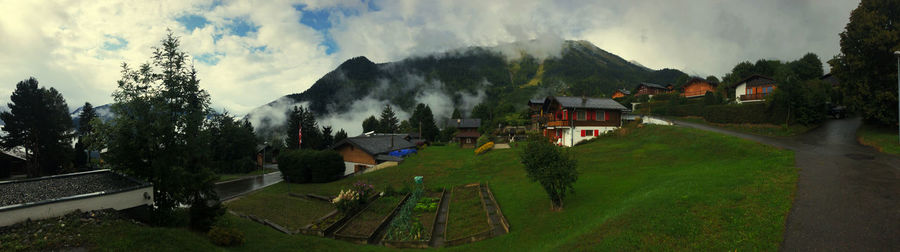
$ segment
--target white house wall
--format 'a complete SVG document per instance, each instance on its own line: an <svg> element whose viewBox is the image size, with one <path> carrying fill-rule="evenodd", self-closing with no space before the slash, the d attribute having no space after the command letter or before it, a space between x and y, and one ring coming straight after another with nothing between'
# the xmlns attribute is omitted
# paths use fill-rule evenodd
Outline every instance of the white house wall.
<svg viewBox="0 0 900 252"><path fill-rule="evenodd" d="M366 164L362 163L350 162L346 162L345 160L345 169L344 176L347 176L355 173L355 166L358 165L362 165L368 167L365 169L369 169L374 167L374 165Z"/></svg>
<svg viewBox="0 0 900 252"><path fill-rule="evenodd" d="M591 139L597 136L581 136L581 130L599 131L599 134L604 134L619 127L603 127L593 126L591 127L577 127L573 130L569 128L561 128L562 132L562 138L557 140L557 144L560 144L564 146L571 147L581 141Z"/></svg>
<svg viewBox="0 0 900 252"><path fill-rule="evenodd" d="M61 201L31 206L5 210L0 210L0 226L5 226L10 225L30 219L35 220L50 218L64 215L76 210L85 211L91 211L111 208L117 210L121 210L143 205L153 205L153 187L142 188L121 192Z"/></svg>
<svg viewBox="0 0 900 252"><path fill-rule="evenodd" d="M735 99L738 104L742 103L741 98L740 100L741 95L747 94L746 93L746 83L742 83L735 87Z"/></svg>

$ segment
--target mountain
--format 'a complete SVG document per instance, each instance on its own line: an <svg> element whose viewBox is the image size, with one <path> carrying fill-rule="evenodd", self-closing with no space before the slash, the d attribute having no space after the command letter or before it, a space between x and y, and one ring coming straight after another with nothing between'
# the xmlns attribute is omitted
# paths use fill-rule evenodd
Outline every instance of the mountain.
<svg viewBox="0 0 900 252"><path fill-rule="evenodd" d="M106 104L94 107L94 111L96 112L97 116L101 118L104 122L108 121L112 119L114 115L111 111L110 104ZM82 105L69 114L72 119L74 128L77 129L79 124L80 119L80 115L83 108Z"/></svg>
<svg viewBox="0 0 900 252"><path fill-rule="evenodd" d="M597 47L586 41L560 41L556 55L539 57L528 42L492 47L473 47L454 50L447 52L407 58L397 62L375 63L364 57L356 57L346 61L314 83L310 88L300 93L290 94L255 109L247 115L258 131L277 129L284 120L286 111L293 105L304 105L324 120L319 123L327 126L330 121L334 128L358 128L362 119L379 111L381 104L390 103L397 109L408 112L419 102L431 105L436 117L448 117L454 108L460 109L464 115L469 114L476 104L486 105L494 119L523 110L528 100L549 95L596 96L607 96L620 88L631 89L640 82L650 82L664 84L674 84L677 79L687 77L682 71L670 69L653 70L631 62ZM363 112L363 118L351 118L356 114ZM343 120L329 120L341 116ZM333 125L336 121L346 125Z"/></svg>

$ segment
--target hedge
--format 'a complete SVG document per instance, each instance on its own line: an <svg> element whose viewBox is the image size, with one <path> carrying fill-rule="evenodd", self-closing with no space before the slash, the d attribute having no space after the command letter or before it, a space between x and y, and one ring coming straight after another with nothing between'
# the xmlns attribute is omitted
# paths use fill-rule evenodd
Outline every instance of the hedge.
<svg viewBox="0 0 900 252"><path fill-rule="evenodd" d="M278 157L278 161L279 167L285 180L292 183L322 183L334 181L339 179L343 176L345 168L342 156L338 152L329 150L324 151L308 150L292 150L281 153Z"/></svg>

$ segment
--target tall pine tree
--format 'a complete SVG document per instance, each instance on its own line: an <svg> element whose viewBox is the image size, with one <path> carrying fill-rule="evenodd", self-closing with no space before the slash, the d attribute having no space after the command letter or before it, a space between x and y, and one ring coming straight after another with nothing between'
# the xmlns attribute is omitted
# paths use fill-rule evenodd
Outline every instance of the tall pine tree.
<svg viewBox="0 0 900 252"><path fill-rule="evenodd" d="M397 133L399 126L399 121L397 118L395 113L392 108L391 104L386 104L381 113L379 121L379 130L382 133Z"/></svg>
<svg viewBox="0 0 900 252"><path fill-rule="evenodd" d="M72 122L68 112L68 107L62 95L53 88L38 87L38 82L34 77L29 79L18 82L15 90L10 97L11 103L6 104L10 110L0 113L0 119L6 123L3 129L7 134L0 139L0 146L7 149L22 146L26 149L27 172L29 177L57 174L67 162L67 154L71 152L70 145L71 137L68 132L72 129Z"/></svg>

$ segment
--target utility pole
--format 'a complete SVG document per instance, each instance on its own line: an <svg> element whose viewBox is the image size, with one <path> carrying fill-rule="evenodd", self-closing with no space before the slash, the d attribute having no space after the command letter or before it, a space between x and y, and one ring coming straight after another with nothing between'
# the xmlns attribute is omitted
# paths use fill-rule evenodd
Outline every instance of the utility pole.
<svg viewBox="0 0 900 252"><path fill-rule="evenodd" d="M898 59L898 94L900 94L900 51L895 51L894 53L895 55ZM898 140L900 140L900 118L898 118ZM898 98L898 117L900 117L900 98Z"/></svg>

